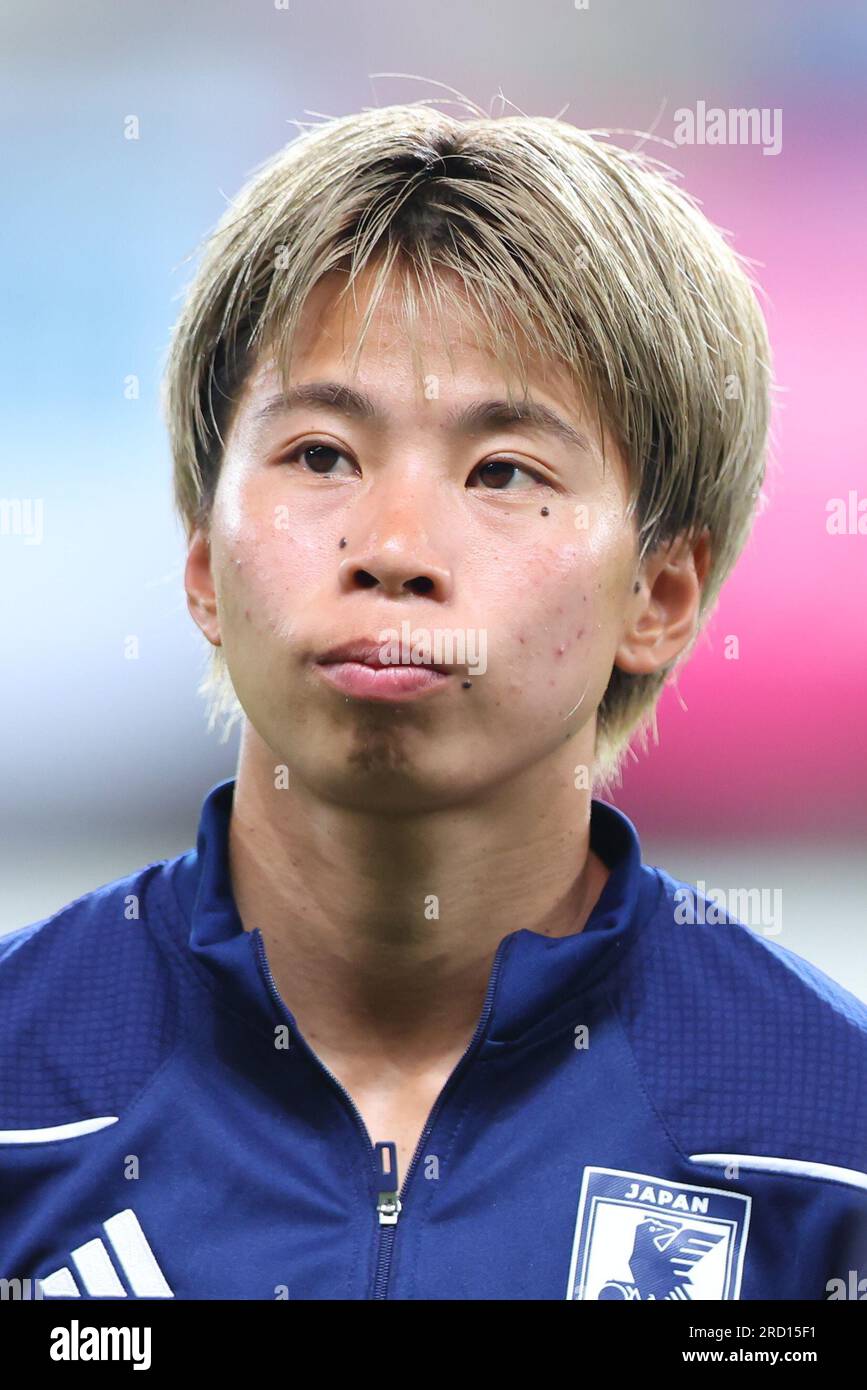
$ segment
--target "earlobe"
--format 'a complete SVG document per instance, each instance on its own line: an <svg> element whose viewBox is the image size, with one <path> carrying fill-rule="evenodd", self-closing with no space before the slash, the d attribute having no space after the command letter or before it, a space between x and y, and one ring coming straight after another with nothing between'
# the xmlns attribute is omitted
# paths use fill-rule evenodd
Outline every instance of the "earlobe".
<svg viewBox="0 0 867 1390"><path fill-rule="evenodd" d="M210 643L216 647L222 644L216 598L211 567L211 554L209 538L203 528L198 527L191 533L184 576L188 610L199 628Z"/></svg>

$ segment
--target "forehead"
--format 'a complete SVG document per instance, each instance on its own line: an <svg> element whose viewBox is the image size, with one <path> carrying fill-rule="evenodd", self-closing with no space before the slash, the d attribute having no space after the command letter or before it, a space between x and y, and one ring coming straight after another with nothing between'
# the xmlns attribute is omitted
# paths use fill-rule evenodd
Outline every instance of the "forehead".
<svg viewBox="0 0 867 1390"><path fill-rule="evenodd" d="M368 267L351 286L345 273L333 271L321 279L307 297L292 342L289 362L275 350L274 334L267 335L244 388L245 403L250 405L297 380L327 375L378 377L383 384L398 382L414 370L417 388L430 401L432 390L451 393L483 383L506 397L520 399L540 389L586 421L581 387L561 360L534 347L513 314L503 307L494 323L469 296L466 286L454 271L443 272L435 291L425 292L416 283L409 297L404 276L392 273L373 303L374 271Z"/></svg>
<svg viewBox="0 0 867 1390"><path fill-rule="evenodd" d="M442 270L434 286L423 288L410 270L394 268L386 280L381 280L375 264L362 270L351 284L344 272L334 271L322 278L310 293L304 308L298 346L308 351L322 337L348 351L360 337L369 317L374 333L384 344L404 340L410 327L418 344L430 347L465 341L491 348L494 324L487 320L459 275L451 270ZM501 309L507 333L519 348L520 329L515 316Z"/></svg>

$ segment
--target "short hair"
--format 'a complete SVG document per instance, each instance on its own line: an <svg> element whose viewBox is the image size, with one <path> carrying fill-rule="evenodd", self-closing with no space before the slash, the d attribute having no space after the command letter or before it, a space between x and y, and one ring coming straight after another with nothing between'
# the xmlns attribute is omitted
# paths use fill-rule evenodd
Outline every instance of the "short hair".
<svg viewBox="0 0 867 1390"><path fill-rule="evenodd" d="M554 118L519 116L457 118L423 102L378 108L312 125L256 169L203 244L201 260L170 338L163 385L163 405L173 454L175 503L188 538L197 524L207 527L231 413L261 349L271 350L287 383L294 337L309 291L333 269L346 272L346 293L366 266L375 278L356 352L383 290L397 282L410 335L420 305L469 309L495 359L526 382L521 335L531 351L566 368L584 405L597 411L624 454L629 470L628 517L635 517L640 557L680 534L710 534L711 554L695 635L681 654L657 673L633 675L614 667L597 712L594 782L612 780L635 733L646 739L663 687L691 650L750 531L765 474L772 385L767 331L748 266L660 161ZM209 701L209 729L223 717L225 738L241 711L221 647L214 647L200 691Z"/></svg>

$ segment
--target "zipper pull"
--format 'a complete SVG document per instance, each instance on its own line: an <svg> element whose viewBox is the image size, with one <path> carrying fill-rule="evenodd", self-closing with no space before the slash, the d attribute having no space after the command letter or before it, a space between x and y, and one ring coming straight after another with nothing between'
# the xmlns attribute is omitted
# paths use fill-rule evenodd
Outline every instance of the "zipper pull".
<svg viewBox="0 0 867 1390"><path fill-rule="evenodd" d="M398 1169L395 1142L380 1142L375 1144L375 1152L379 1190L377 1204L380 1225L396 1225L402 1206L399 1197Z"/></svg>

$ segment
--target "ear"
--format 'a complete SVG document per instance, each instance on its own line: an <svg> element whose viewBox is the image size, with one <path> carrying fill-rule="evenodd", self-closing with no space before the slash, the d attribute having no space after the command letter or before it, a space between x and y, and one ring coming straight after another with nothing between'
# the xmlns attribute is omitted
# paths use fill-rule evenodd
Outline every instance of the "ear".
<svg viewBox="0 0 867 1390"><path fill-rule="evenodd" d="M629 595L626 621L622 639L615 656L614 665L631 674L652 674L675 659L691 641L697 628L701 595L709 570L711 558L710 533L705 528L698 537L683 534L659 547L646 558L637 577L638 591Z"/></svg>
<svg viewBox="0 0 867 1390"><path fill-rule="evenodd" d="M196 527L190 537L184 577L188 608L193 619L209 642L216 647L222 645L215 590L211 570L210 540L204 527Z"/></svg>

